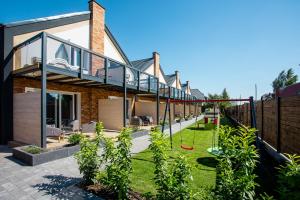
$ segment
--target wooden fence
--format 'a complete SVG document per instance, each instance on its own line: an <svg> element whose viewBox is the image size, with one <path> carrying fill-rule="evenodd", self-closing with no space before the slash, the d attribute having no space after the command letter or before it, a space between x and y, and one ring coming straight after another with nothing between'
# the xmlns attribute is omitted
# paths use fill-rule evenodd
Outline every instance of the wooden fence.
<svg viewBox="0 0 300 200"><path fill-rule="evenodd" d="M260 100L255 103L256 115L256 120L258 132L259 137L266 142L275 148L280 153L300 154L300 96L291 96L289 97L277 97L276 99L266 100ZM250 118L250 108L249 103L245 104L228 108L227 113L233 118L240 122L246 126L250 126L251 121Z"/></svg>

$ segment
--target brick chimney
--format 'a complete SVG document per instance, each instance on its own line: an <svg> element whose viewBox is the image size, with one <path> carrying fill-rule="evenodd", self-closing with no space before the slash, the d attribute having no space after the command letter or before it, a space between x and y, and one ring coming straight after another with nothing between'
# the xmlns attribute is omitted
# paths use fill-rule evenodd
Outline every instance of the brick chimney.
<svg viewBox="0 0 300 200"><path fill-rule="evenodd" d="M175 72L176 80L176 87L177 89L180 88L180 83L179 79L180 81L179 71L176 70Z"/></svg>
<svg viewBox="0 0 300 200"><path fill-rule="evenodd" d="M160 54L156 52L153 52L154 67L154 76L158 77L159 79L160 65Z"/></svg>
<svg viewBox="0 0 300 200"><path fill-rule="evenodd" d="M186 86L187 84L186 90L187 94L190 94L189 87L190 89L190 85L189 81L186 81Z"/></svg>
<svg viewBox="0 0 300 200"><path fill-rule="evenodd" d="M105 25L105 8L103 7L98 3L94 0L90 0L89 3L89 9L91 13L90 24L90 49L98 53L103 54L104 54L104 45Z"/></svg>

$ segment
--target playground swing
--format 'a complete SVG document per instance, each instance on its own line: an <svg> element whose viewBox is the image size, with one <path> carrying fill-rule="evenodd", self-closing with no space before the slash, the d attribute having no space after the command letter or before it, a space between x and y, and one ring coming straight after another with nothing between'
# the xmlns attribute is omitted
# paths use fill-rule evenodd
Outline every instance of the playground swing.
<svg viewBox="0 0 300 200"><path fill-rule="evenodd" d="M193 136L192 145L190 146L186 144L183 143L182 129L181 122L180 120L180 132L179 130L180 138L180 147L185 150L194 150L195 142L195 135L196 133L195 128L196 130L197 117L196 117L194 130L193 131Z"/></svg>
<svg viewBox="0 0 300 200"><path fill-rule="evenodd" d="M254 104L253 98L252 96L248 99L215 99L195 100L179 100L167 98L166 105L164 115L163 124L165 124L166 120L167 113L168 113L170 140L170 145L172 150L173 148L172 125L170 104L171 102L176 103L184 103L188 102L188 103L217 102L227 102L231 101L238 102L247 101L250 103L251 113L251 127L257 128L256 127L256 120ZM180 147L185 150L194 150L195 142L196 127L194 129L193 141L191 146L184 144L183 143L182 131L181 122L180 123L180 137L181 143ZM207 150L211 153L216 154L217 154L221 153L221 149L216 145L216 141L215 137L216 137L215 131L214 130L212 141L212 147ZM216 120L217 130L218 130L220 115L217 122ZM162 127L162 132L164 132L165 126ZM258 136L256 132L256 140L258 140ZM197 122L197 116L195 125L196 126ZM171 96L170 93L170 89L169 92L169 96Z"/></svg>

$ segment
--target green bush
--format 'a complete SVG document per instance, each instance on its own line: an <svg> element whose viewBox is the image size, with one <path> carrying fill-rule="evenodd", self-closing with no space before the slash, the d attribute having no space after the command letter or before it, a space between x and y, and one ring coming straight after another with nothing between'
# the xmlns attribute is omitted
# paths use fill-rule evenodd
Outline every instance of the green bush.
<svg viewBox="0 0 300 200"><path fill-rule="evenodd" d="M71 145L75 145L79 144L81 140L85 137L82 133L75 133L71 135L70 135L68 139L68 141Z"/></svg>
<svg viewBox="0 0 300 200"><path fill-rule="evenodd" d="M98 170L100 163L100 159L97 153L98 153L99 148L99 144L103 134L103 127L102 123L97 123L96 128L96 130L97 136L95 140L90 140L86 138L83 138L80 142L80 151L75 154L75 157L79 166L80 173L83 174L83 178L86 185L92 184L98 171Z"/></svg>
<svg viewBox="0 0 300 200"><path fill-rule="evenodd" d="M33 154L39 154L44 151L43 150L43 149L37 146L32 145L30 146L25 147L21 150L23 150L28 153Z"/></svg>
<svg viewBox="0 0 300 200"><path fill-rule="evenodd" d="M255 137L255 129L243 129L245 128L234 129L227 126L221 126L219 133L219 145L222 149L223 152L218 158L219 163L217 167L217 171L216 194L218 199L235 200L249 199L253 199L255 195L255 191L256 184L254 180L256 177L254 170L256 166L258 155L256 148L254 145Z"/></svg>
<svg viewBox="0 0 300 200"><path fill-rule="evenodd" d="M294 155L287 155L290 160L291 161L279 167L278 183L278 187L279 185L278 191L280 199L286 199L293 200L300 199L300 156Z"/></svg>
<svg viewBox="0 0 300 200"><path fill-rule="evenodd" d="M157 187L157 199L169 200L174 199L191 199L192 196L189 184L189 181L192 179L190 167L187 162L186 158L184 156L180 155L176 157L172 164L168 162L168 158L166 152L167 148L169 148L163 133L157 129L150 133L150 142L151 140L150 149L153 154L153 160L155 165L154 176L154 180Z"/></svg>
<svg viewBox="0 0 300 200"><path fill-rule="evenodd" d="M118 193L118 199L128 199L128 194L130 182L129 176L132 171L132 167L131 156L130 150L132 145L131 130L127 128L123 128L118 138L117 144L116 148L113 142L110 138L104 138L104 151L102 156L105 163L107 163L105 167L105 173L100 171L98 174L97 180L107 185L111 188Z"/></svg>

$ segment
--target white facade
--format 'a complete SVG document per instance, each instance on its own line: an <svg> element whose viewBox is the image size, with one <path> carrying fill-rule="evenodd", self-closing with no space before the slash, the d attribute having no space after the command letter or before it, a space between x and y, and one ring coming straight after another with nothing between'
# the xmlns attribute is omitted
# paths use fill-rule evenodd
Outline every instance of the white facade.
<svg viewBox="0 0 300 200"><path fill-rule="evenodd" d="M122 56L106 33L105 32L104 41L104 55L108 57L118 61L125 64L126 63Z"/></svg>

